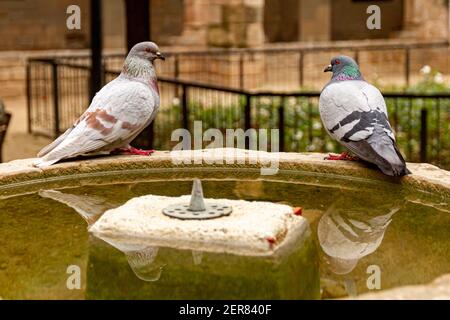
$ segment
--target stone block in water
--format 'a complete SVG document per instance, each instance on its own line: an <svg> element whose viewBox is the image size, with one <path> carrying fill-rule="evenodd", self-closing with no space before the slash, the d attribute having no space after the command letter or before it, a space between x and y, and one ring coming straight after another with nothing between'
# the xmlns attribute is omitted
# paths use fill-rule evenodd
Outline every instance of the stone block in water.
<svg viewBox="0 0 450 320"><path fill-rule="evenodd" d="M90 268L88 272L88 298L187 299L313 299L320 298L318 260L308 223L303 217L295 215L291 206L266 202L219 199L204 199L209 203L215 202L234 207L232 215L210 220L180 220L163 215L162 209L170 205L189 201L189 196L177 197L145 196L131 200L121 207L107 211L89 230L93 235L109 243L112 247L93 237L90 252Z"/></svg>

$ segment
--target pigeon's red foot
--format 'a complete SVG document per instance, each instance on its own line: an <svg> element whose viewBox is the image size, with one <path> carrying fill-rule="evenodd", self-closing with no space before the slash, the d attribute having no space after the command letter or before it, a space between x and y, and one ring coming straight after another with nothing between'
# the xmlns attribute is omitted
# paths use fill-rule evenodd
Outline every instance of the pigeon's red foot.
<svg viewBox="0 0 450 320"><path fill-rule="evenodd" d="M353 161L357 161L359 160L357 157L349 155L347 152L344 152L339 155L335 155L329 154L329 156L324 158L326 160L338 160Z"/></svg>
<svg viewBox="0 0 450 320"><path fill-rule="evenodd" d="M121 148L117 149L112 152L114 154L136 155L140 155L149 156L156 151L154 150L146 150L138 149L133 147L130 147L126 148Z"/></svg>

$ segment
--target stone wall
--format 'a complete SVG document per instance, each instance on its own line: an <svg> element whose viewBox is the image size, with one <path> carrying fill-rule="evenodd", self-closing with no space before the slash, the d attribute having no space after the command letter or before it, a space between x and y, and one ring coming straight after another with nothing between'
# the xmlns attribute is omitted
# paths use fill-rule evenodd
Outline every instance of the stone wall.
<svg viewBox="0 0 450 320"><path fill-rule="evenodd" d="M301 22L299 26L300 30L300 41L327 41L331 39L330 29L331 31L331 6L330 4L331 0L315 0L317 1L302 0L300 8L300 20Z"/></svg>
<svg viewBox="0 0 450 320"><path fill-rule="evenodd" d="M449 15L450 5L448 0L404 0L405 5L404 22L404 27L399 36L404 37L423 39L429 39L450 38L450 19Z"/></svg>
<svg viewBox="0 0 450 320"><path fill-rule="evenodd" d="M154 40L164 45L173 45L211 47L254 47L270 42L346 40L384 38L448 39L449 33L448 0L408 0L374 1L381 8L382 30L367 30L366 25L368 2L347 0L155 0L151 0L151 28ZM89 47L89 0L23 0L19 1L5 0L0 2L0 50L43 50L85 48ZM103 28L105 48L123 48L125 44L125 11L124 0L103 0ZM74 4L81 8L81 30L70 30L66 29L67 7Z"/></svg>
<svg viewBox="0 0 450 320"><path fill-rule="evenodd" d="M0 97L3 98L17 97L25 95L25 63L24 59L19 58L16 56L12 56L8 55L0 58Z"/></svg>
<svg viewBox="0 0 450 320"><path fill-rule="evenodd" d="M245 76L243 82L240 77L241 59L239 53L229 54L213 54L206 56L187 55L179 61L179 75L182 79L193 80L238 88L242 85L249 89L262 89L288 91L297 90L302 87L299 74L300 66L299 51L281 52L262 53L256 52L243 54L242 70ZM405 85L405 53L403 49L389 50L361 51L359 57L361 69L367 80L374 83L382 88ZM25 95L25 71L26 59L31 56L40 55L57 55L87 53L87 50L67 51L27 52L0 52L0 97L19 97ZM442 73L446 82L450 81L450 57L448 49L441 47L432 49L412 49L410 57L410 79L412 85L424 78L419 71L425 65L430 65L432 69ZM303 60L303 88L318 90L328 81L329 74L323 73L323 69L333 55L342 54L353 55L353 51L336 48L332 51L313 52L305 54ZM160 74L171 78L174 74L174 61L170 58L163 63L158 64ZM109 68L120 71L122 59L118 58ZM364 42L344 42L349 46L356 46ZM118 53L118 50L106 50L107 53ZM163 47L163 51L176 49L168 47ZM397 41L393 43L399 44L403 42ZM335 41L329 43L336 45Z"/></svg>
<svg viewBox="0 0 450 320"><path fill-rule="evenodd" d="M151 17L150 15L152 40L156 42L160 45L167 45L171 43L173 37L180 36L183 30L183 15L184 13L183 0L152 0Z"/></svg>
<svg viewBox="0 0 450 320"><path fill-rule="evenodd" d="M280 42L279 47L285 49L287 41L327 41L342 38L366 38L368 30L365 25L367 3L347 0L152 0L151 16L153 40L163 45L181 47L185 50L201 50L208 47L262 47L268 42ZM89 44L89 0L83 0L33 0L9 1L0 1L0 51L13 49L18 51L0 54L0 96L6 97L23 96L25 92L25 60L32 50L54 49L52 51L37 51L37 55L48 55L56 49L68 49L87 48ZM415 38L425 41L432 39L448 39L448 19L447 0L393 0L380 3L382 11L382 31L373 33L370 37L388 37ZM298 55L276 54L265 57L259 53L244 58L245 87L256 88L295 90L300 87L298 72ZM217 56L205 61L199 58L183 61L181 66L183 78L223 84L237 87L241 85L238 56L226 57ZM403 84L401 78L404 66L404 53L399 50L386 53L360 54L360 60L365 74L372 75L377 82ZM124 27L125 23L124 0L103 0L103 26L105 50L125 47ZM425 63L445 74L449 73L449 57L440 50L417 50L412 53L411 71L416 74ZM336 51L323 54L313 54L304 59L305 83L313 83L312 88L320 88L324 78L321 68ZM66 7L71 4L78 4L81 9L81 30L66 30ZM397 31L399 26L403 26L401 31Z"/></svg>
<svg viewBox="0 0 450 320"><path fill-rule="evenodd" d="M88 48L90 40L89 30L90 26L89 15L89 0L62 0L58 1L46 0L33 0L11 1L0 1L0 50L43 50ZM153 6L151 12L151 28L155 36L154 40L164 44L168 44L171 36L177 36L181 34L183 23L183 0L173 0L169 1L159 0L152 0ZM124 0L108 0L102 2L103 36L103 44L105 48L125 48L125 11ZM81 13L81 30L69 30L66 26L66 20L69 16L66 12L68 5L79 5Z"/></svg>
<svg viewBox="0 0 450 320"><path fill-rule="evenodd" d="M74 48L86 47L89 43L88 34L88 10L85 9L88 5L88 0L63 0L59 1L37 0L25 0L21 1L0 1L0 40L0 50L16 50ZM66 9L70 4L75 4L81 6L81 19L82 23L81 30L77 30L73 31L66 28Z"/></svg>
<svg viewBox="0 0 450 320"><path fill-rule="evenodd" d="M263 44L265 40L262 25L264 0L184 0L184 26L182 36L174 40L173 44L199 46L222 47L249 47Z"/></svg>

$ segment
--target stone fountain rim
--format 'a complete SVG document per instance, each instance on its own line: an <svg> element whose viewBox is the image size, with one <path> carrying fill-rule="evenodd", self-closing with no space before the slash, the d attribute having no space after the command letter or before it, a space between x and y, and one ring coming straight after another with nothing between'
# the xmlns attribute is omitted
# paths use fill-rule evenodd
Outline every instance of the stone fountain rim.
<svg viewBox="0 0 450 320"><path fill-rule="evenodd" d="M156 152L151 156L110 156L62 162L43 169L37 168L32 165L36 159L22 159L0 164L0 188L9 187L32 181L82 177L84 175L96 174L129 170L174 169L185 170L198 168L215 169L219 171L247 169L258 170L265 165L259 160L268 155L278 156L280 172L297 172L341 178L399 184L408 188L424 192L450 197L450 172L427 163L408 163L408 167L413 174L399 179L386 176L379 171L359 162L339 161L328 161L323 159L327 154L319 153L271 153L229 148L190 151L180 151L184 155L191 154L195 156L201 156L205 159L223 159L228 154L232 153L238 157L243 157L254 160L255 164L210 164L206 163L198 164L174 164L169 150ZM277 176L260 176L269 179Z"/></svg>

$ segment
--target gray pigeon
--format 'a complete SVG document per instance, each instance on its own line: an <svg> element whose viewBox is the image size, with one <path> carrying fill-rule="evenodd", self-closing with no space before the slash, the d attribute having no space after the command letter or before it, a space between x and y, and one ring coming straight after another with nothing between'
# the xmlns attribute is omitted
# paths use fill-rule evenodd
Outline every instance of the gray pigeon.
<svg viewBox="0 0 450 320"><path fill-rule="evenodd" d="M323 72L333 72L331 80L323 89L320 96L319 105L320 116L329 135L363 160L377 165L384 174L392 176L403 176L410 173L402 156L397 146L394 134L388 120L387 109L383 96L377 88L365 81L356 62L348 56L340 55L332 59L330 64ZM329 156L328 160L342 160L349 159L348 154L344 153L340 156Z"/></svg>
<svg viewBox="0 0 450 320"><path fill-rule="evenodd" d="M68 130L52 143L40 151L38 155L39 159L34 165L38 167L45 167L64 159L72 158L82 155L90 155L102 153L116 152L141 155L149 155L154 151L139 150L128 145L136 136L152 122L158 111L160 100L156 74L153 63L155 59L164 59L157 45L151 42L142 42L135 45L130 51L125 61L121 74L115 79L107 84L96 94L87 110Z"/></svg>

